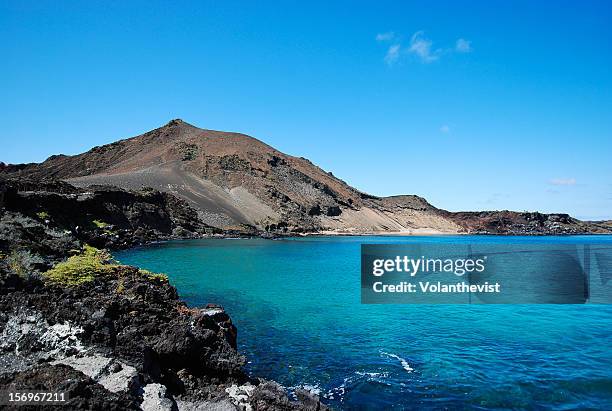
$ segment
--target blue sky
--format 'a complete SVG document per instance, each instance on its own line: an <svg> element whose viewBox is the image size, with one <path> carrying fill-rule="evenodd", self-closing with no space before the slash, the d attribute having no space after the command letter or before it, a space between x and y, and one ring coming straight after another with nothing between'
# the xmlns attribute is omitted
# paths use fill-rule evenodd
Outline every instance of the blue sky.
<svg viewBox="0 0 612 411"><path fill-rule="evenodd" d="M76 154L95 146L145 132L177 117L203 128L245 132L289 154L304 156L360 189L378 195L413 193L426 197L433 205L452 210L510 209L567 212L582 218L612 218L612 5L608 2L323 2L302 2L14 1L0 0L0 87L2 98L0 102L0 161L15 163L41 161L55 153Z"/></svg>

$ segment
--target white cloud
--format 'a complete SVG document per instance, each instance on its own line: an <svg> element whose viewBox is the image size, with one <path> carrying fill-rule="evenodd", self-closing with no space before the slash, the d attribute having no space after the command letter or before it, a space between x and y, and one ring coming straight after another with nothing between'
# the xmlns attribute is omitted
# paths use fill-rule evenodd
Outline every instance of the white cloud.
<svg viewBox="0 0 612 411"><path fill-rule="evenodd" d="M416 31L411 38L409 47L407 51L419 57L422 62L427 63L437 60L439 58L440 50L432 51L432 41L424 37L424 31Z"/></svg>
<svg viewBox="0 0 612 411"><path fill-rule="evenodd" d="M436 48L433 47L433 41L425 37L424 31L421 30L414 33L411 38L408 46L404 46L401 41L402 36L391 32L378 33L375 39L379 42L393 43L387 50L384 60L388 65L392 65L399 60L400 57L405 54L411 54L417 57L423 63L430 63L439 59L444 55L455 53L459 53L463 54L472 52L472 42L463 38L459 38L456 42L454 47Z"/></svg>
<svg viewBox="0 0 612 411"><path fill-rule="evenodd" d="M455 50L456 52L461 53L468 53L472 51L471 41L461 38L460 38L456 41Z"/></svg>
<svg viewBox="0 0 612 411"><path fill-rule="evenodd" d="M394 32L386 32L384 33L378 33L376 36L376 40L379 41L388 41L393 40L395 36Z"/></svg>
<svg viewBox="0 0 612 411"><path fill-rule="evenodd" d="M400 52L401 45L399 44L394 44L388 48L388 50L384 60L388 65L392 65L398 60Z"/></svg>
<svg viewBox="0 0 612 411"><path fill-rule="evenodd" d="M556 179L552 179L548 182L552 185L559 186L571 186L576 185L576 179L574 178L557 178Z"/></svg>
<svg viewBox="0 0 612 411"><path fill-rule="evenodd" d="M440 131L443 133L449 133L450 131L450 127L447 125L443 125L440 127Z"/></svg>

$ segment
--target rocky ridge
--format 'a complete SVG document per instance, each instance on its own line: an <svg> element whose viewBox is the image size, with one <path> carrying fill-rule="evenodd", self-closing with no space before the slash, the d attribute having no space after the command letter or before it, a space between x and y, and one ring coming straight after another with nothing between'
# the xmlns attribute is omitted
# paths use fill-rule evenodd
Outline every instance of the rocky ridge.
<svg viewBox="0 0 612 411"><path fill-rule="evenodd" d="M576 219L567 214L561 213L546 214L537 212L517 212L505 210L501 211L461 212L449 213L450 217L469 234L482 235L568 235L591 234L612 234L612 225L601 222L587 222Z"/></svg>

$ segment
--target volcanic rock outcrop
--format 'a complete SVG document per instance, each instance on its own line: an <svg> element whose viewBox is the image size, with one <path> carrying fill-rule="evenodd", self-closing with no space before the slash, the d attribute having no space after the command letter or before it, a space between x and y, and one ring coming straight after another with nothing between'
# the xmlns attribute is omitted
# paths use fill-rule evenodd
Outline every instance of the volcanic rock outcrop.
<svg viewBox="0 0 612 411"><path fill-rule="evenodd" d="M13 391L28 390L65 393L68 406L72 409L101 409L185 410L202 409L241 410L250 409L291 410L326 409L314 396L300 392L309 404L290 401L283 388L274 383L249 377L241 370L246 359L236 351L236 328L221 307L210 305L204 308L188 308L178 299L176 291L163 276L153 276L134 267L114 266L102 275L78 286L58 285L19 275L10 287L0 287L0 389ZM7 275L0 270L0 276Z"/></svg>
<svg viewBox="0 0 612 411"><path fill-rule="evenodd" d="M19 391L64 392L67 403L57 404L69 409L222 410L326 410L315 395L299 390L294 393L300 401L292 401L278 384L249 376L243 370L245 359L236 349L237 330L222 307L212 304L202 307L188 307L179 300L176 290L163 275L115 263L107 252L91 246L118 248L169 238L197 237L214 234L215 230L199 221L195 210L184 201L169 194L149 190L130 192L114 187L75 188L66 183L0 179L0 356L0 391Z"/></svg>

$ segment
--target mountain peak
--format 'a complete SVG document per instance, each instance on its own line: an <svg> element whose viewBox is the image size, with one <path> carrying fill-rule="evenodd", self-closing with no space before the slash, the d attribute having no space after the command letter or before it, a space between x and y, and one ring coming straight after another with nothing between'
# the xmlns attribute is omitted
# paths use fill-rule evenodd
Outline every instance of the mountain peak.
<svg viewBox="0 0 612 411"><path fill-rule="evenodd" d="M189 124L179 118L177 118L169 121L166 125L168 127L179 126L183 125L187 125Z"/></svg>

